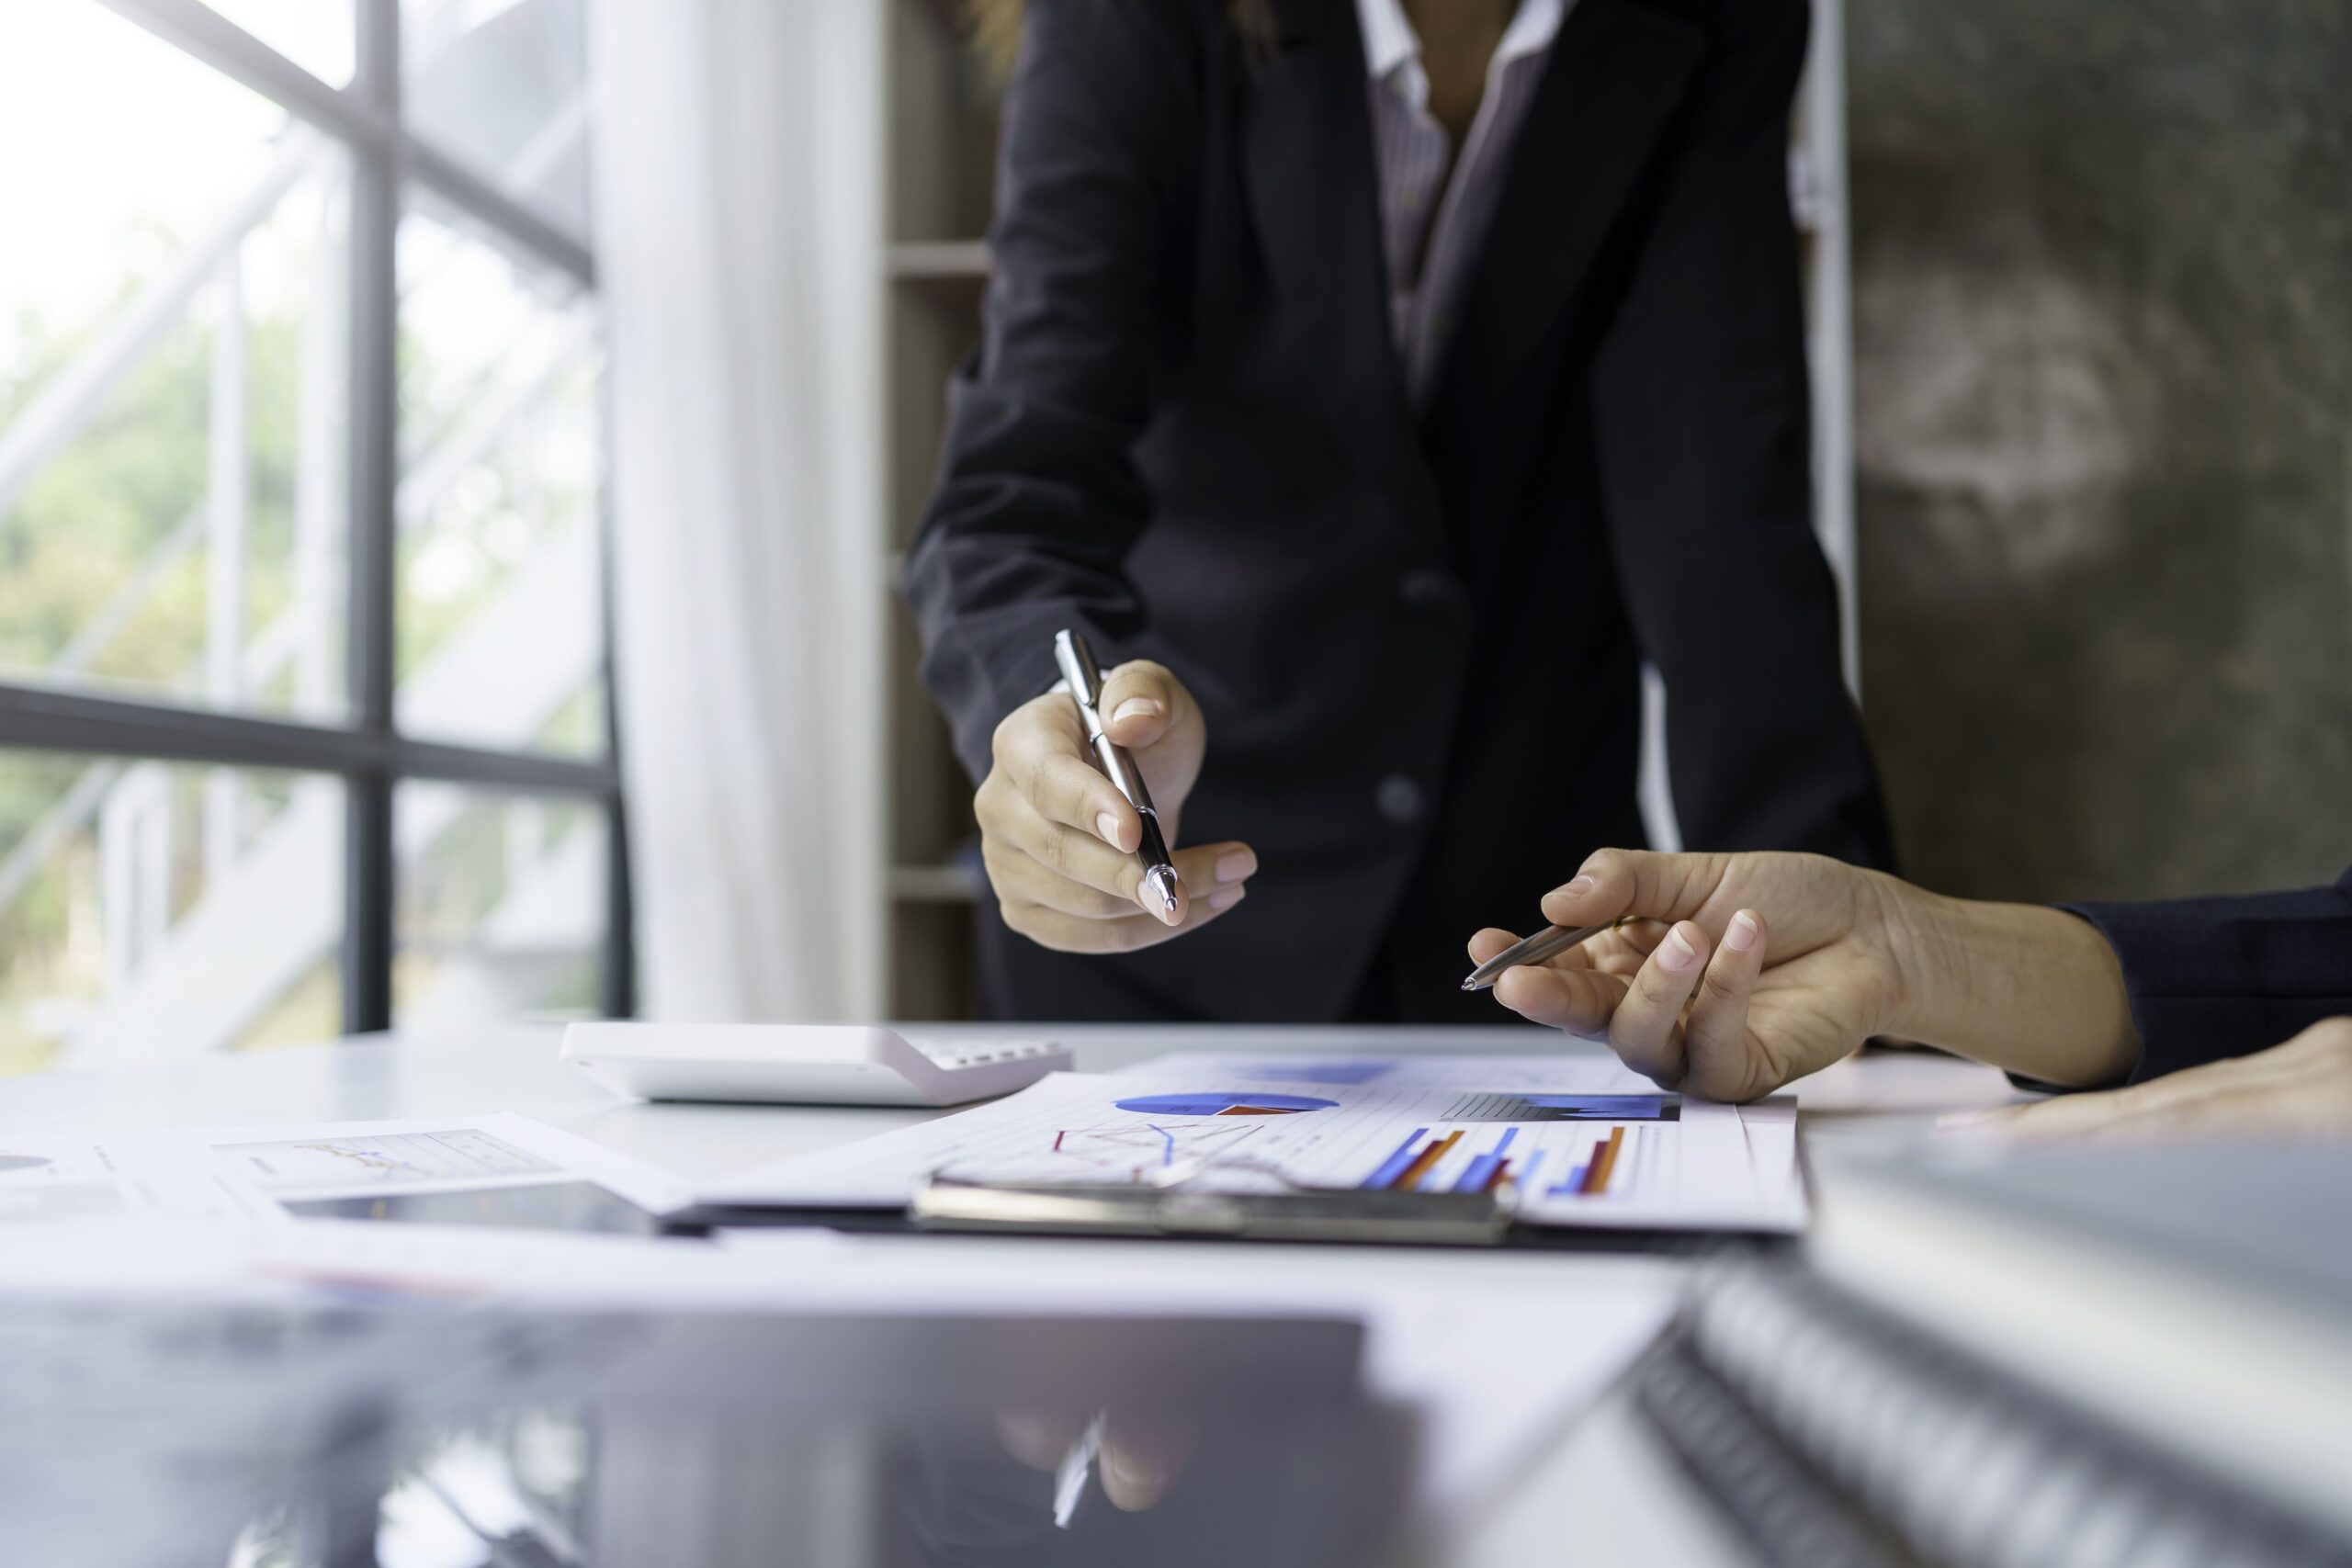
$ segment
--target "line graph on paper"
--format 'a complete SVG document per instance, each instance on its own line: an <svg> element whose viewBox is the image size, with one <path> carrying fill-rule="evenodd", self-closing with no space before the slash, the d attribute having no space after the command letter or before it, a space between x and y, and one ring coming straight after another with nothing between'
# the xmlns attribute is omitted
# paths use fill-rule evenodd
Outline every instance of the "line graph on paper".
<svg viewBox="0 0 2352 1568"><path fill-rule="evenodd" d="M1131 1119L1121 1122L1057 1129L1038 1162L1042 1170L1062 1179L1143 1180L1157 1171L1182 1163L1213 1164L1239 1151L1266 1128L1263 1122L1209 1120L1164 1119L1139 1122Z"/></svg>
<svg viewBox="0 0 2352 1568"><path fill-rule="evenodd" d="M556 1165L484 1132L466 1128L432 1133L345 1135L263 1143L216 1145L220 1154L232 1161L263 1190L277 1195L441 1183L548 1178L560 1172Z"/></svg>

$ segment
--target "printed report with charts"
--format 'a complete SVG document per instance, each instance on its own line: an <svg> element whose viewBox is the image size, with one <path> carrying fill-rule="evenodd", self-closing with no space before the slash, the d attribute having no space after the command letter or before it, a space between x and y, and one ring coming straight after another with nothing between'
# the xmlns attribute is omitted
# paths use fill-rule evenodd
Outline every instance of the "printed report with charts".
<svg viewBox="0 0 2352 1568"><path fill-rule="evenodd" d="M1185 1184L1190 1190L1253 1192L1297 1187L1435 1192L1510 1190L1518 1222L1546 1226L1794 1232L1808 1213L1796 1156L1796 1108L1788 1097L1733 1107L1662 1091L1615 1062L1587 1057L1313 1055L1287 1057L1199 1053L1166 1056L1115 1075L1057 1073L1007 1099L881 1136L765 1167L704 1190L703 1200L717 1204L897 1208L933 1175L995 1183Z"/></svg>

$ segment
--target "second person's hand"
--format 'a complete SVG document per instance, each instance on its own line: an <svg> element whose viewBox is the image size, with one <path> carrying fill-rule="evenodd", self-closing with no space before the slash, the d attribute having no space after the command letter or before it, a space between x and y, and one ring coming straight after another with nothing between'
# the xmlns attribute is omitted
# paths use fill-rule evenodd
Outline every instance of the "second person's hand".
<svg viewBox="0 0 2352 1568"><path fill-rule="evenodd" d="M1830 1065L1878 1033L1925 1043L2054 1084L2087 1088L2122 1081L2142 1051L2118 957L2091 922L2057 908L1951 898L1818 855L1779 852L1682 855L1605 849L1588 859L1578 876L1542 900L1544 918L1563 926L1631 922L1541 965L1508 970L1494 987L1497 998L1532 1020L1607 1041L1623 1061L1660 1084L1716 1100L1747 1100ZM1481 962L1510 944L1510 933L1488 930L1473 938L1469 953Z"/></svg>
<svg viewBox="0 0 2352 1568"><path fill-rule="evenodd" d="M1564 927L1630 922L1544 963L1506 970L1493 990L1498 1000L1533 1021L1606 1041L1623 1061L1661 1085L1723 1100L1750 1100L1841 1058L1870 1035L1887 1031L1903 997L1903 884L1824 857L1798 854L1668 854L1611 850L1590 856L1575 879L1544 897L1544 918ZM1510 932L1487 929L1472 939L1468 952L1481 963L1515 941Z"/></svg>
<svg viewBox="0 0 2352 1568"><path fill-rule="evenodd" d="M1158 663L1136 660L1105 672L1100 704L1111 739L1127 750L1151 795L1180 881L1176 909L1165 913L1144 886L1136 852L1143 828L1139 816L1094 762L1075 704L1065 690L1049 691L1015 709L994 731L991 771L974 797L986 870L1008 927L1042 945L1071 952L1123 952L1153 945L1212 920L1241 900L1257 861L1248 845L1232 841L1179 849L1178 818L1204 762L1206 732L1199 706L1180 680Z"/></svg>

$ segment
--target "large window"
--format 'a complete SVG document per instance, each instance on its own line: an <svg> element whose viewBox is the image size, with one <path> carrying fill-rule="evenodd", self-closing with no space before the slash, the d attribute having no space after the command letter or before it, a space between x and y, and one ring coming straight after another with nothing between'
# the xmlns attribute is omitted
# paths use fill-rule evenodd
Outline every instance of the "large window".
<svg viewBox="0 0 2352 1568"><path fill-rule="evenodd" d="M612 737L603 490L602 340L588 227L591 157L582 0L48 0L0 9L0 146L8 147L8 243L0 246L0 1072L155 1059L390 1027L630 1010L628 900Z"/></svg>

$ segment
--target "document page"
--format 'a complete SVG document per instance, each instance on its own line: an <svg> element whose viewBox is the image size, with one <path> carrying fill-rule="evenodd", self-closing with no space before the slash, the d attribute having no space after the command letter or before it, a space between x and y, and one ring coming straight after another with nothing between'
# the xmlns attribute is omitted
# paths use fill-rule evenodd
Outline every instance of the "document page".
<svg viewBox="0 0 2352 1568"><path fill-rule="evenodd" d="M1733 1107L1663 1092L1611 1061L1457 1056L1314 1061L1201 1054L1165 1058L1117 1075L1056 1074L1017 1095L922 1125L763 1168L705 1190L707 1200L727 1203L897 1208L933 1174L987 1182L1182 1183L1197 1190L1279 1191L1287 1186L1427 1192L1512 1190L1520 1218L1531 1224L1586 1227L1796 1231L1807 1214L1797 1170L1792 1102Z"/></svg>
<svg viewBox="0 0 2352 1568"><path fill-rule="evenodd" d="M167 1213L185 1218L244 1219L275 1215L275 1207L251 1189L226 1178L206 1159L149 1134L78 1135L0 1136L0 1225L51 1224L138 1214Z"/></svg>
<svg viewBox="0 0 2352 1568"><path fill-rule="evenodd" d="M297 1218L368 1219L641 1235L659 1230L658 1215L686 1201L687 1190L668 1175L525 1116L498 1113L474 1117L216 1130L196 1135L217 1164Z"/></svg>
<svg viewBox="0 0 2352 1568"><path fill-rule="evenodd" d="M350 1218L630 1234L658 1231L660 1214L687 1202L691 1192L666 1174L525 1116L498 1113L452 1118L275 1125L0 1140L0 1224L52 1223L134 1214L240 1220Z"/></svg>

